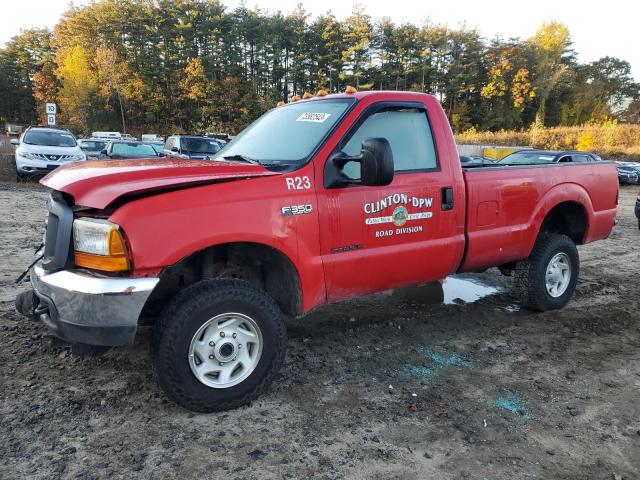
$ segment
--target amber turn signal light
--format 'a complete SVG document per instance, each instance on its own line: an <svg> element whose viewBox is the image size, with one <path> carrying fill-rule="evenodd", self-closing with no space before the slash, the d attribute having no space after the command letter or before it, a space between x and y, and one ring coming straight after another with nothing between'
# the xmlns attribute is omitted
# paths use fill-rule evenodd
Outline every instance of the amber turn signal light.
<svg viewBox="0 0 640 480"><path fill-rule="evenodd" d="M126 271L130 269L126 246L124 239L120 232L117 228L111 228L107 234L107 255L103 255L95 253L91 253L75 250L74 255L75 263L77 267L93 269L102 271L113 272Z"/></svg>
<svg viewBox="0 0 640 480"><path fill-rule="evenodd" d="M77 267L85 268L109 272L120 272L129 270L129 263L127 258L123 256L114 257L110 256L104 256L84 253L82 252L75 252L75 263Z"/></svg>

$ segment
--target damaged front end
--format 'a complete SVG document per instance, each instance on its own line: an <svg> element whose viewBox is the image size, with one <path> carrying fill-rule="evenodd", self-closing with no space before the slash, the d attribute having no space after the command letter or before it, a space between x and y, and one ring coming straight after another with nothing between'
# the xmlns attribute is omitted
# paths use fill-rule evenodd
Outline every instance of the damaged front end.
<svg viewBox="0 0 640 480"><path fill-rule="evenodd" d="M28 270L33 289L18 296L16 306L19 312L29 317L39 319L59 338L69 343L102 346L118 346L129 345L134 342L139 317L147 299L160 279L151 277L137 278L103 275L89 270L75 268L73 229L74 215L73 208L68 198L54 191L48 204L48 217L44 245L36 254L37 261Z"/></svg>

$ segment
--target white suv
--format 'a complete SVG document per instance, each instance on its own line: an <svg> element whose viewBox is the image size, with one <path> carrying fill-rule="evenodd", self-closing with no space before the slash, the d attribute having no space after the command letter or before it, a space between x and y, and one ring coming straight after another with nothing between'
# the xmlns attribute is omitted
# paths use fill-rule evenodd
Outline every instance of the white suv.
<svg viewBox="0 0 640 480"><path fill-rule="evenodd" d="M28 127L18 141L11 142L18 145L15 152L17 175L18 179L47 173L62 165L72 162L86 160L86 156L78 145L74 136L66 130L42 127Z"/></svg>

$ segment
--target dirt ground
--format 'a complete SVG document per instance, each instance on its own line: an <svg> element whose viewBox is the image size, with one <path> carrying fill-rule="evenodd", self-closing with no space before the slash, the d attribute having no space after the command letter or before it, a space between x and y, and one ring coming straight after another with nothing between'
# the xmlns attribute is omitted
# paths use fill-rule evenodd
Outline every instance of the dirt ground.
<svg viewBox="0 0 640 480"><path fill-rule="evenodd" d="M564 310L539 314L521 310L508 293L509 280L493 269L474 278L503 290L473 303L433 304L382 294L320 309L303 319L288 323L289 350L285 366L270 392L248 407L218 414L194 415L168 402L155 384L148 355L148 331L142 332L135 347L113 350L100 358L78 359L48 344L45 328L16 314L12 301L22 287L12 285L42 237L46 192L38 187L0 186L0 478L56 479L131 478L327 479L348 478L379 479L627 479L640 478L640 341L639 230L632 210L637 188L622 188L618 224L610 239L580 248L583 270L574 299Z"/></svg>

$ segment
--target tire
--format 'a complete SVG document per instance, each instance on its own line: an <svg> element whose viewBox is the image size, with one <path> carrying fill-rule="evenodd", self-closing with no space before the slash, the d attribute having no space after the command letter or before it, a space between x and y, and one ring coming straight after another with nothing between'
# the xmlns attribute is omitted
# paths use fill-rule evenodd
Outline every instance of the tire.
<svg viewBox="0 0 640 480"><path fill-rule="evenodd" d="M515 293L522 305L532 310L541 311L560 309L568 303L574 292L579 274L579 255L574 242L568 237L564 235L541 233L538 238L530 255L525 261L518 262L514 274L514 281ZM549 282L553 285L564 285L564 289L552 287L550 291L547 282L547 271L554 273L562 270L564 265L569 265L569 270L566 277L563 273L557 277L550 276ZM559 269L552 266L552 260L556 260L556 265L560 265ZM568 277L568 281L563 280Z"/></svg>
<svg viewBox="0 0 640 480"><path fill-rule="evenodd" d="M249 403L266 391L284 361L287 343L286 330L280 309L272 298L246 281L234 279L210 279L193 284L178 294L165 309L163 314L153 328L152 341L152 360L159 384L169 398L186 409L205 413L235 408ZM199 366L208 369L218 365L233 365L233 361L239 364L232 374L242 381L230 379L227 383L221 381L223 371L217 372L218 379L202 374L202 380L196 376ZM246 338L244 328L237 329L238 340L234 332L232 340L229 330L220 326L237 317L248 322L243 325L258 336L256 343L245 342L243 347L242 338ZM218 363L218 357L224 349L225 342L229 350L235 352L235 360ZM246 369L242 354L250 351L255 358L252 367ZM227 330L226 340L207 341L223 333ZM208 359L201 359L197 352L206 350ZM202 335L214 333L206 337L195 337L202 330Z"/></svg>

